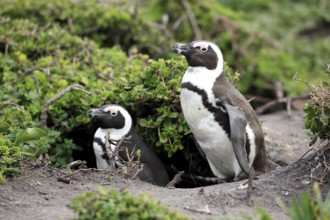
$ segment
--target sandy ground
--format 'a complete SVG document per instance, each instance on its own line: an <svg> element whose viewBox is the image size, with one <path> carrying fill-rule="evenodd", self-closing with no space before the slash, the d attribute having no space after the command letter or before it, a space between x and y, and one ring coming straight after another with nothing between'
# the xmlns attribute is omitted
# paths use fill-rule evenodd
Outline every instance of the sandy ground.
<svg viewBox="0 0 330 220"><path fill-rule="evenodd" d="M96 191L98 186L102 185L110 188L121 189L126 189L135 195L144 192L148 192L155 198L189 216L193 219L219 219L225 215L230 216L244 214L254 216L257 204L269 212L275 220L289 219L277 204L274 198L279 198L286 202L299 193L311 188L313 181L318 180L322 177L317 170L323 167L316 168L312 174L310 169L319 162L316 157L307 155L300 159L309 149L309 140L303 128L303 112L293 112L290 118L286 112L279 112L274 114L264 115L259 117L263 124L269 157L282 166L271 172L259 176L254 182L252 200L254 205L248 207L246 199L246 189L239 189L240 185L247 181L221 184L211 186L185 189L181 188L167 188L159 187L137 180L127 179L109 172L101 171L96 172L91 170L78 172L74 177L70 185L56 180L68 171L64 169L58 170L42 165L29 165L21 176L12 179L8 179L6 184L0 186L0 219L14 220L19 219L23 220L38 219L46 220L51 219L71 219L75 216L73 212L67 205L72 197L86 191ZM329 182L321 185L321 189L324 197L329 191L330 186Z"/></svg>

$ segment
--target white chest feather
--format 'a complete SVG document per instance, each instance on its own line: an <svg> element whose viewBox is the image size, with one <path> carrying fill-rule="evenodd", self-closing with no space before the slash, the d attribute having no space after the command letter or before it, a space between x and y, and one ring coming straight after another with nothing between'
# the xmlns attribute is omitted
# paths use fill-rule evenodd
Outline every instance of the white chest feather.
<svg viewBox="0 0 330 220"><path fill-rule="evenodd" d="M203 90L207 92L209 102L215 105L216 98L214 96L212 90L214 83L219 75L220 75L218 70L208 70L204 67L196 67L192 68L189 68L184 75L182 79L182 83L189 82L194 85Z"/></svg>
<svg viewBox="0 0 330 220"><path fill-rule="evenodd" d="M215 121L214 117L205 107L202 102L201 96L194 92L186 89L182 89L181 94L181 104L184 116L189 126L193 133L195 138L199 145L202 149L206 156L213 173L220 178L225 178L229 176L234 176L238 175L242 171L235 156L231 142L223 128Z"/></svg>

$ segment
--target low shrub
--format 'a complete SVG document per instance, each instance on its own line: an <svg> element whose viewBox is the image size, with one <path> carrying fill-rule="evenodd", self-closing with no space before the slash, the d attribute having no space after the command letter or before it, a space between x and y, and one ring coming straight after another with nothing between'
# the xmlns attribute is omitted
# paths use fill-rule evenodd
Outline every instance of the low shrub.
<svg viewBox="0 0 330 220"><path fill-rule="evenodd" d="M25 159L38 157L39 155L48 151L50 142L46 140L47 132L37 127L30 127L35 125L30 114L25 109L10 102L0 103L1 108L0 127L0 183L5 183L5 176L13 176L20 173L19 167L21 162Z"/></svg>
<svg viewBox="0 0 330 220"><path fill-rule="evenodd" d="M142 47L139 49L145 49L149 47L145 46L152 39L156 40L162 33L149 27L146 20L139 16L134 9L134 3L129 3L126 1L112 1L108 3L105 1L100 2L93 0L74 1L72 0L58 0L54 1L42 0L28 0L24 1L18 0L4 0L0 2L0 16L6 17L10 17L14 19L27 19L42 26L57 24L72 34L85 38L86 37L92 40L101 46L112 47L116 45L120 45L124 51L128 51L133 48ZM149 28L148 32L144 31Z"/></svg>
<svg viewBox="0 0 330 220"><path fill-rule="evenodd" d="M311 145L315 143L318 138L322 141L330 141L330 64L328 64L325 70L328 75L328 79L319 83L319 85L314 85L310 83L306 82L311 90L311 100L307 102L306 106L304 109L305 114L304 121L305 126L310 132L311 141L310 144Z"/></svg>
<svg viewBox="0 0 330 220"><path fill-rule="evenodd" d="M325 201L322 200L321 193L318 184L315 184L313 188L315 198L313 199L310 192L304 192L306 193L300 195L298 199L293 198L291 201L291 207L287 211L289 215L292 220L311 219L322 219L327 220L325 219L330 219L330 193L325 200Z"/></svg>
<svg viewBox="0 0 330 220"><path fill-rule="evenodd" d="M122 220L137 219L144 220L150 219L169 220L173 219L180 220L188 220L189 218L161 204L156 200L152 198L149 194L143 193L137 196L132 196L126 191L120 191L108 189L100 186L98 192L86 192L77 196L70 201L70 206L78 215L75 219L93 220L112 219Z"/></svg>
<svg viewBox="0 0 330 220"><path fill-rule="evenodd" d="M47 137L43 140L45 147L43 153L48 153L53 164L58 166L73 161L72 153L89 146L87 142L82 145L77 145L74 139L79 139L78 135L72 136L71 132L79 126L88 126L90 120L86 114L89 109L107 103L118 103L129 109L135 117L138 132L150 146L157 147L159 151L169 156L182 149L192 137L180 110L179 95L181 77L187 66L183 58L163 60L149 60L148 56L140 54L134 54L129 57L118 47L101 48L92 41L72 35L66 30L56 25L42 26L28 20L20 19L4 20L0 28L0 84L2 88L0 92L0 105L10 100L14 106L23 108L35 127L39 127L47 131ZM24 124L27 118L9 114L0 116L3 121L15 119Z"/></svg>
<svg viewBox="0 0 330 220"><path fill-rule="evenodd" d="M4 105L10 101L11 105L24 110L25 114L17 115L17 112L10 110L11 114L0 115L2 121L18 120L17 124L25 124L28 120L36 126L47 130L48 134L46 141L52 147L48 147L50 156L57 155L50 158L57 166L72 160L72 151L79 148L68 135L77 125L90 122L85 112L92 106L98 106L109 100L110 89L116 73L136 71L141 71L145 66L145 58L128 58L118 46L110 49L101 49L93 42L70 34L65 30L56 25L52 26L41 26L28 20L16 19L3 20L5 21L0 27L0 83L1 87L0 96L0 104ZM57 94L67 90L64 95L56 98ZM10 111L7 104L3 112Z"/></svg>

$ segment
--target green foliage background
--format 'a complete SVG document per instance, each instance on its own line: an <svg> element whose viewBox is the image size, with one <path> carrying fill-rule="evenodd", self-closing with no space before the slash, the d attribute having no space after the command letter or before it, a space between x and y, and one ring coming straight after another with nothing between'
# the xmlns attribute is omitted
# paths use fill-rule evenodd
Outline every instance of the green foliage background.
<svg viewBox="0 0 330 220"><path fill-rule="evenodd" d="M182 116L179 103L179 95L181 77L187 66L184 58L173 55L170 51L171 45L176 42L191 42L196 36L189 19L189 9L180 1L157 0L153 1L142 1L48 0L1 0L0 5L0 135L0 173L6 175L26 156L36 157L47 152L56 166L73 160L72 152L84 148L72 139L72 131L79 126L86 126L90 123L86 113L88 109L108 102L122 104L134 114L138 132L146 142L170 157L181 150L189 162L189 146L192 141L191 134ZM324 77L321 66L328 62L330 51L330 35L321 31L330 25L329 2L320 0L289 1L231 0L211 0L209 1L189 1L193 13L196 19L202 38L213 41L221 47L226 61L232 69L241 73L240 81L235 84L243 93L265 96L272 96L270 88L275 81L282 81L287 95L294 95L303 92L307 87L291 80L296 73L299 78L312 82ZM41 118L45 103L72 84L79 84L83 89L71 91L50 105L48 110L46 125L42 124ZM23 133L23 142L17 142L17 132ZM29 129L33 129L35 135L29 136ZM229 75L234 71L228 68Z"/></svg>

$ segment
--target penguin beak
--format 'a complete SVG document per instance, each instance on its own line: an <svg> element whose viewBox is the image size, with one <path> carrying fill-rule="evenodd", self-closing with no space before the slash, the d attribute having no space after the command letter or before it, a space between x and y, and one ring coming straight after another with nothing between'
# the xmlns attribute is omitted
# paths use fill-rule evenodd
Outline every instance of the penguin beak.
<svg viewBox="0 0 330 220"><path fill-rule="evenodd" d="M187 44L177 43L172 46L172 51L176 53L184 55L188 55L193 48L192 48L190 44Z"/></svg>
<svg viewBox="0 0 330 220"><path fill-rule="evenodd" d="M99 109L97 108L95 109L90 109L87 113L88 116L94 118L96 116L102 115L103 112Z"/></svg>

